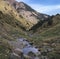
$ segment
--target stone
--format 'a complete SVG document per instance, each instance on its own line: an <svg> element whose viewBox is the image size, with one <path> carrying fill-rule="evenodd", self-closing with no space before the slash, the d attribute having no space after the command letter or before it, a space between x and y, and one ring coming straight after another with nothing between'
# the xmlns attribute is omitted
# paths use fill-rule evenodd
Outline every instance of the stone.
<svg viewBox="0 0 60 59"><path fill-rule="evenodd" d="M22 55L23 53L23 51L21 49L17 48L14 50L14 54L15 53L19 55Z"/></svg>
<svg viewBox="0 0 60 59"><path fill-rule="evenodd" d="M20 59L20 56L19 55L15 53L11 53L10 56L10 58L8 59Z"/></svg>
<svg viewBox="0 0 60 59"><path fill-rule="evenodd" d="M30 56L24 54L24 58L26 59L30 59Z"/></svg>

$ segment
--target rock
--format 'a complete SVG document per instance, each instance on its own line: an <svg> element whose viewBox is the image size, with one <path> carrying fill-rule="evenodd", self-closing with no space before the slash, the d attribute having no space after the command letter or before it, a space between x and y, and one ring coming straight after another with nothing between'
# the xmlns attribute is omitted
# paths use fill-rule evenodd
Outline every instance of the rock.
<svg viewBox="0 0 60 59"><path fill-rule="evenodd" d="M44 46L50 45L47 43L43 43Z"/></svg>
<svg viewBox="0 0 60 59"><path fill-rule="evenodd" d="M56 47L56 44L54 43L52 43L52 47Z"/></svg>
<svg viewBox="0 0 60 59"><path fill-rule="evenodd" d="M35 57L36 56L33 52L29 52L28 55L28 56Z"/></svg>
<svg viewBox="0 0 60 59"><path fill-rule="evenodd" d="M23 53L23 51L21 49L17 48L14 50L14 54L15 53L19 55L22 55Z"/></svg>
<svg viewBox="0 0 60 59"><path fill-rule="evenodd" d="M8 59L20 59L21 58L18 54L14 53L11 53L10 58Z"/></svg>
<svg viewBox="0 0 60 59"><path fill-rule="evenodd" d="M42 56L42 59L47 59L47 56Z"/></svg>
<svg viewBox="0 0 60 59"><path fill-rule="evenodd" d="M33 43L31 42L28 44L33 45Z"/></svg>
<svg viewBox="0 0 60 59"><path fill-rule="evenodd" d="M26 59L30 59L30 56L24 54L24 58Z"/></svg>

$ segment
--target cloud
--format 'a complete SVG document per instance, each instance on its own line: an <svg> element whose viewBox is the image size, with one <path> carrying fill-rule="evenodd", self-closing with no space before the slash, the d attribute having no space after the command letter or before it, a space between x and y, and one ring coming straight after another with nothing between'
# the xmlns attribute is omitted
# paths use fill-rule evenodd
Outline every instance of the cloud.
<svg viewBox="0 0 60 59"><path fill-rule="evenodd" d="M19 1L28 2L31 0L15 0L21 2Z"/></svg>
<svg viewBox="0 0 60 59"><path fill-rule="evenodd" d="M49 14L52 15L53 14L60 13L59 9L60 11L60 5L46 5L34 4L29 4L32 8L41 13Z"/></svg>

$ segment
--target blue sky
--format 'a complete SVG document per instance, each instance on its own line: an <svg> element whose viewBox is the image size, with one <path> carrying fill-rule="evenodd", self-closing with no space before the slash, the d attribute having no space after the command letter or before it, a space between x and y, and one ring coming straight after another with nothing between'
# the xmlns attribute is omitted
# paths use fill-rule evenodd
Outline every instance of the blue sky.
<svg viewBox="0 0 60 59"><path fill-rule="evenodd" d="M31 6L32 8L41 13L49 14L50 15L54 15L58 13L60 13L60 0L16 0L18 1L22 1Z"/></svg>

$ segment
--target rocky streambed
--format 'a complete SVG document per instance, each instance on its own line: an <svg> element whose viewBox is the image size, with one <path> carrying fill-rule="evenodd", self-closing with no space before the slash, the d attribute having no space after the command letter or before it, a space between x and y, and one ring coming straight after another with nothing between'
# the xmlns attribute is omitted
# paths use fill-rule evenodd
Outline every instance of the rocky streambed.
<svg viewBox="0 0 60 59"><path fill-rule="evenodd" d="M10 54L10 59L40 59L40 57L39 57L41 53L40 52L39 50L38 52L38 48L34 48L36 47L31 44L33 43L31 43L24 38L20 38L15 41L11 41L9 42L11 46L13 46L12 52Z"/></svg>
<svg viewBox="0 0 60 59"><path fill-rule="evenodd" d="M53 51L55 49L52 48L47 44L48 45L44 44L41 48L40 46L40 50L38 46L38 49L34 44L30 42L25 38L20 38L15 41L10 41L9 43L13 48L12 47L12 52L10 54L10 59L49 59L48 54L48 53ZM42 42L42 44L43 44L43 43Z"/></svg>

